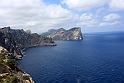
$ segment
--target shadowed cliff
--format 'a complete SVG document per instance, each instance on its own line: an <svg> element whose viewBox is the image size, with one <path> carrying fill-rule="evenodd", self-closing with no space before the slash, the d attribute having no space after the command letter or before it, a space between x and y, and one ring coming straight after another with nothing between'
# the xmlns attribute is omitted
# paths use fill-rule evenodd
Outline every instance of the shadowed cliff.
<svg viewBox="0 0 124 83"><path fill-rule="evenodd" d="M52 39L47 37L43 37L39 35L36 33L33 34L27 33L22 29L21 30L17 29L19 30L12 29L9 27L3 27L5 28L1 28L0 31L0 46L4 47L6 49L13 54L13 58L20 58L24 55L23 54L22 50L29 47L38 46L55 46L56 44Z"/></svg>

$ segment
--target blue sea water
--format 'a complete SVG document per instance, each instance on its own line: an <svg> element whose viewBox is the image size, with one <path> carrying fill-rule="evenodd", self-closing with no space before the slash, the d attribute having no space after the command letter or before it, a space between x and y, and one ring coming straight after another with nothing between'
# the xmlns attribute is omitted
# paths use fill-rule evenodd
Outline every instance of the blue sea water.
<svg viewBox="0 0 124 83"><path fill-rule="evenodd" d="M107 33L87 34L83 34L83 38L85 38L81 41L56 41L57 45L57 46L36 47L30 48L25 50L25 52L24 56L22 60L19 60L19 64L23 70L30 74L35 82L36 83L124 83L124 32L115 32L113 33Z"/></svg>

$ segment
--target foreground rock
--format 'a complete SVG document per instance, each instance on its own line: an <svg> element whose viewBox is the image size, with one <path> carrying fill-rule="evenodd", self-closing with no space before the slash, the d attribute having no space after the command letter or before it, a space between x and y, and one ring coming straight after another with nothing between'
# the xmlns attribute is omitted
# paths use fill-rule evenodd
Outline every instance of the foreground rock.
<svg viewBox="0 0 124 83"><path fill-rule="evenodd" d="M12 57L12 53L9 52L4 48L0 46L0 83L34 83L34 82L29 74L25 73L24 71L20 69L16 61L13 59L12 59L11 55Z"/></svg>
<svg viewBox="0 0 124 83"><path fill-rule="evenodd" d="M47 37L43 37L39 35L36 33L33 34L25 32L23 29L21 30L10 29L10 27L3 27L5 28L1 28L0 31L0 46L4 47L6 49L13 54L13 58L21 58L23 55L22 49L23 51L23 49L35 46L55 46L56 44L52 39Z"/></svg>
<svg viewBox="0 0 124 83"><path fill-rule="evenodd" d="M40 35L45 36L46 36L53 39L54 40L82 40L83 39L81 31L81 28L77 27L75 28L71 28L73 29L66 30L62 28L58 29L59 30L53 29L48 30L48 32L46 32Z"/></svg>

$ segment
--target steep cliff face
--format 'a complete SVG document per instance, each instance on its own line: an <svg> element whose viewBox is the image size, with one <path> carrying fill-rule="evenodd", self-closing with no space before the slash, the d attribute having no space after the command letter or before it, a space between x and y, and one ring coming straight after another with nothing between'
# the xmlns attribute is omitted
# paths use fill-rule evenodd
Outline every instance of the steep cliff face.
<svg viewBox="0 0 124 83"><path fill-rule="evenodd" d="M1 28L0 31L0 46L4 47L5 48L10 52L12 52L14 56L12 57L15 58L21 58L23 55L22 49L34 46L45 46L50 45L55 46L56 44L51 38L43 37L35 33L33 34L26 33L24 30L20 30L10 29L10 27L3 27L5 28Z"/></svg>
<svg viewBox="0 0 124 83"><path fill-rule="evenodd" d="M77 27L75 28L71 28L73 29L66 30L62 28L59 29L55 31L54 29L54 32L51 34L48 35L46 36L55 40L82 40L83 39L81 31L81 28ZM47 35L49 33L48 31Z"/></svg>

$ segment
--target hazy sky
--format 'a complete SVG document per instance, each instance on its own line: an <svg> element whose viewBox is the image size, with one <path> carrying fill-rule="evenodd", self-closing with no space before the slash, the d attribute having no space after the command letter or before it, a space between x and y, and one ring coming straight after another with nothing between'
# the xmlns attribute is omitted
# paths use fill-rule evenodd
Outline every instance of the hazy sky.
<svg viewBox="0 0 124 83"><path fill-rule="evenodd" d="M124 0L0 0L0 27L9 26L14 29L25 29L23 30L31 29L32 32L35 32L40 33L52 28L56 29L59 28L63 28L68 29L74 27L81 27L83 33L95 32L114 31L124 31Z"/></svg>

